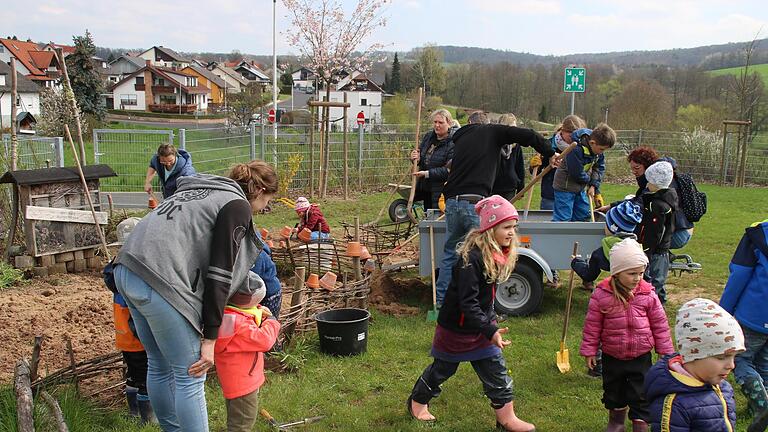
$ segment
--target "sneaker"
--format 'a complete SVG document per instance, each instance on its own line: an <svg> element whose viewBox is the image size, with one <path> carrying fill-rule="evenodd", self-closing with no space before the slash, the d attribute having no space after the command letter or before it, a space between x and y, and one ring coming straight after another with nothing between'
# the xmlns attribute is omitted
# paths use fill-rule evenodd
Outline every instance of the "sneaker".
<svg viewBox="0 0 768 432"><path fill-rule="evenodd" d="M594 282L583 282L581 288L582 290L587 291L593 291L595 286Z"/></svg>

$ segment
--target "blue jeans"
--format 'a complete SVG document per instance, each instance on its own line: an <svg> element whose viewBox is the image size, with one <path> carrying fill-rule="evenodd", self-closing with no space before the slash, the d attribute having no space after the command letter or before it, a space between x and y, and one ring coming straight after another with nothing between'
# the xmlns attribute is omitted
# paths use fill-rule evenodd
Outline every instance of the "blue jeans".
<svg viewBox="0 0 768 432"><path fill-rule="evenodd" d="M551 199L542 197L541 200L540 205L540 209L543 210L553 210L554 208L554 199Z"/></svg>
<svg viewBox="0 0 768 432"><path fill-rule="evenodd" d="M554 203L553 221L586 221L590 220L590 207L587 194L583 190L578 193L554 190L554 194L555 198Z"/></svg>
<svg viewBox="0 0 768 432"><path fill-rule="evenodd" d="M652 284L662 304L666 303L666 294L665 285L668 275L670 263L669 260L669 252L664 252L662 253L655 254L650 257L648 266L645 273L645 279Z"/></svg>
<svg viewBox="0 0 768 432"><path fill-rule="evenodd" d="M330 233L323 233L319 231L312 231L311 234L311 240L325 240L330 238Z"/></svg>
<svg viewBox="0 0 768 432"><path fill-rule="evenodd" d="M671 239L670 249L679 249L683 247L688 243L692 236L692 235L689 229L681 229L673 232Z"/></svg>
<svg viewBox="0 0 768 432"><path fill-rule="evenodd" d="M742 385L751 379L757 379L764 384L768 381L768 334L755 331L742 325L741 327L745 337L745 343L746 351L737 354L735 361L735 368L733 372L737 382Z"/></svg>
<svg viewBox="0 0 768 432"><path fill-rule="evenodd" d="M207 408L204 389L205 376L196 378L189 375L188 367L200 358L201 334L161 296L137 275L124 266L118 264L115 268L115 281L119 292L125 299L136 327L138 335L147 353L148 362L147 387L153 409L163 431L208 432Z"/></svg>
<svg viewBox="0 0 768 432"><path fill-rule="evenodd" d="M455 198L445 199L446 207L446 239L442 259L440 265L440 270L436 284L436 300L437 304L442 304L449 284L452 276L452 270L458 259L456 252L457 244L462 241L468 232L475 228L479 227L479 218L474 209L474 203L453 199Z"/></svg>

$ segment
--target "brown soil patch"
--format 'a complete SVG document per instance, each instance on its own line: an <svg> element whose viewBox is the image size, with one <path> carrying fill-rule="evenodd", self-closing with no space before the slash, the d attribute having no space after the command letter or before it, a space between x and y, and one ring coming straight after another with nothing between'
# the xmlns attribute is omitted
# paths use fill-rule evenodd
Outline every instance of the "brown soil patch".
<svg viewBox="0 0 768 432"><path fill-rule="evenodd" d="M112 318L112 295L103 284L100 273L53 276L44 279L35 279L21 286L0 291L0 338L4 347L0 352L0 384L12 381L14 365L21 357L30 358L35 335L43 335L39 372L43 376L69 365L66 343L66 337L71 339L76 362L115 352Z"/></svg>
<svg viewBox="0 0 768 432"><path fill-rule="evenodd" d="M422 302L427 303L431 301L431 288L418 278L394 278L388 273L380 271L375 271L372 276L370 284L371 291L369 297L370 303L376 307L379 311L386 313L400 316L405 315L416 315L421 312L419 308L400 304L399 302L404 296L416 297Z"/></svg>

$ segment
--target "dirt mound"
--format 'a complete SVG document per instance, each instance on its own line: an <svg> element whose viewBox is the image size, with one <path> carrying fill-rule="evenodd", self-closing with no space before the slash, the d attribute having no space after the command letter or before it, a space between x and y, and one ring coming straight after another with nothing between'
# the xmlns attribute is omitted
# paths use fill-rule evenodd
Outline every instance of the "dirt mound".
<svg viewBox="0 0 768 432"><path fill-rule="evenodd" d="M39 369L41 376L69 365L66 343L66 337L71 338L76 362L114 352L114 332L112 322L112 295L104 286L99 273L88 274L52 276L45 280L35 279L20 287L0 291L0 338L4 346L0 353L0 384L12 381L14 367L17 360L23 357L30 358L35 335L43 335Z"/></svg>
<svg viewBox="0 0 768 432"><path fill-rule="evenodd" d="M421 312L418 307L407 306L400 303L405 297L418 299L419 302L427 303L431 302L431 288L421 280L417 278L393 278L390 273L379 271L375 271L372 276L370 284L371 291L369 297L370 303L382 312L397 315L415 315Z"/></svg>

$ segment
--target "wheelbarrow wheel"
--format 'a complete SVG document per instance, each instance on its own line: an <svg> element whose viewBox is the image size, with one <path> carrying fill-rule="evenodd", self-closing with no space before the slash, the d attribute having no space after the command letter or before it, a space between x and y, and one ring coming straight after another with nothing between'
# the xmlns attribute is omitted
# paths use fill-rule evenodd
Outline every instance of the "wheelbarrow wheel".
<svg viewBox="0 0 768 432"><path fill-rule="evenodd" d="M390 204L388 211L390 219L394 222L403 222L409 219L408 214L408 200L404 199L397 199Z"/></svg>
<svg viewBox="0 0 768 432"><path fill-rule="evenodd" d="M542 275L540 271L524 260L520 260L516 265L514 271L508 280L503 283L499 284L496 290L495 307L496 311L502 314L510 316L527 316L537 311L542 303L543 297Z"/></svg>

